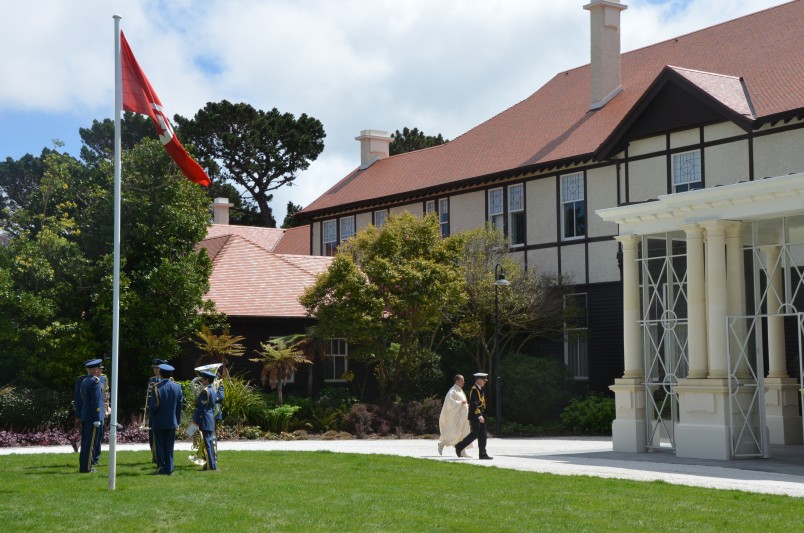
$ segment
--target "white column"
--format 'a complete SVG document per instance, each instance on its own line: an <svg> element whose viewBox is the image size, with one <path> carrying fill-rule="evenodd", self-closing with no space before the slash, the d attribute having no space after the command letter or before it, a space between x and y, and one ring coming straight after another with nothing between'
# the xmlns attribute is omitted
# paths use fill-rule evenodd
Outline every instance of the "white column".
<svg viewBox="0 0 804 533"><path fill-rule="evenodd" d="M726 323L728 300L726 278L725 224L722 220L701 223L706 231L706 271L708 336L707 340L709 372L708 379L722 379L727 377L726 346L726 336L727 328Z"/></svg>
<svg viewBox="0 0 804 533"><path fill-rule="evenodd" d="M640 318L639 267L637 260L638 254L639 237L634 234L614 237L622 245L623 293L623 323L624 345L624 371L623 378L644 378L642 346L642 334L639 322Z"/></svg>
<svg viewBox="0 0 804 533"><path fill-rule="evenodd" d="M706 299L704 251L703 244L703 229L696 224L682 226L686 234L687 262L687 297L688 319L688 348L689 370L687 377L691 379L699 379L706 378L708 373L706 317Z"/></svg>
<svg viewBox="0 0 804 533"><path fill-rule="evenodd" d="M782 276L783 271L780 259L780 248L776 246L762 247L766 260L766 272L768 280L767 297L767 314L768 354L769 366L768 377L788 377L786 369L786 354L784 332L784 317L774 315L783 311L782 306L784 302Z"/></svg>
<svg viewBox="0 0 804 533"><path fill-rule="evenodd" d="M732 317L743 317L745 313L745 269L742 236L742 222L736 221L726 222L726 255L727 273L726 277L727 289L727 314ZM731 331L726 331L732 340L729 356L732 362L732 370L736 367L737 359L741 352L740 347L736 341L744 339L746 334L746 323L744 318L735 319L731 327Z"/></svg>
<svg viewBox="0 0 804 533"><path fill-rule="evenodd" d="M634 235L614 237L622 246L623 295L624 373L622 378L615 379L615 383L610 388L615 394L616 417L612 425L612 444L614 451L633 453L645 452L647 436L646 425L646 399L645 395L642 346L642 333L640 325L640 302L638 250L640 238Z"/></svg>

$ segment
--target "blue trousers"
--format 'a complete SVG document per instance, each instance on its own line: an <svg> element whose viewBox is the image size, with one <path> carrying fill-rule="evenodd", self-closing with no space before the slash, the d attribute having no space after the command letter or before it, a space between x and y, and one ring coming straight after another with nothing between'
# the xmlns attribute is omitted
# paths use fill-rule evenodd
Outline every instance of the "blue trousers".
<svg viewBox="0 0 804 533"><path fill-rule="evenodd" d="M98 440L97 435L102 432L103 426L96 427L92 422L88 422L82 421L81 426L81 444L79 458L79 471L83 473L90 472L93 465L93 461L95 456L95 445ZM98 448L101 446L98 443Z"/></svg>
<svg viewBox="0 0 804 533"><path fill-rule="evenodd" d="M174 468L174 456L175 428L169 429L153 429L154 436L156 457L156 462L160 474L167 475L172 475Z"/></svg>

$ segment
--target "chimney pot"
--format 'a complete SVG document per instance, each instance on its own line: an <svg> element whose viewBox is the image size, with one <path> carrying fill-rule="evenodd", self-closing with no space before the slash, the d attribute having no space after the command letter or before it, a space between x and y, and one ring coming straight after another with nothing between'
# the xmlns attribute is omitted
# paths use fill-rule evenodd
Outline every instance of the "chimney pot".
<svg viewBox="0 0 804 533"><path fill-rule="evenodd" d="M229 202L229 198L219 197L213 200L213 224L225 225L229 225L229 209L235 205Z"/></svg>
<svg viewBox="0 0 804 533"><path fill-rule="evenodd" d="M620 4L618 0L595 0L582 7L590 12L591 33L591 110L599 109L621 92L620 21L620 12L628 8L625 4Z"/></svg>
<svg viewBox="0 0 804 533"><path fill-rule="evenodd" d="M390 153L390 145L392 138L388 132L376 130L362 130L356 140L360 141L361 147L361 161L360 170L366 169L378 160L389 157Z"/></svg>

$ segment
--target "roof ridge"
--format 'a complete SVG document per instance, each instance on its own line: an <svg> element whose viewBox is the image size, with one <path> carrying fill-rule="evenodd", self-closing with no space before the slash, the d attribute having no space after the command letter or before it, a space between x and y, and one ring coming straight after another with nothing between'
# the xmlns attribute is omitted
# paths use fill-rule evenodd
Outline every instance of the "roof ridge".
<svg viewBox="0 0 804 533"><path fill-rule="evenodd" d="M687 72L692 72L709 75L722 77L729 78L736 80L743 79L739 76L730 75L717 72L698 70L700 69L694 69L672 65L666 65L666 67L675 70L683 70Z"/></svg>

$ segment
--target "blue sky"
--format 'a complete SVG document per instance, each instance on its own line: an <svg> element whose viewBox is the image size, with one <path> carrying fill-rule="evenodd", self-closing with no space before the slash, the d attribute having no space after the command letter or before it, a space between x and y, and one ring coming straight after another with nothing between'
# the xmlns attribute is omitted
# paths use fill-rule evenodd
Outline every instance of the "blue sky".
<svg viewBox="0 0 804 533"><path fill-rule="evenodd" d="M121 28L169 114L192 115L210 101L246 102L258 108L313 116L323 122L327 135L324 153L299 177L294 187L278 191L273 207L281 222L287 200L306 205L359 164L359 145L354 139L362 129L393 131L408 126L452 139L532 94L556 73L589 63L589 18L582 6L591 0L554 0L550 2L527 0L305 0L99 0L30 0L6 6L0 40L0 73L0 159L38 153L58 139L65 143L63 150L77 156L81 147L77 129L114 114L113 14L122 15ZM786 2L778 0L631 0L622 16L622 50L628 51Z"/></svg>

